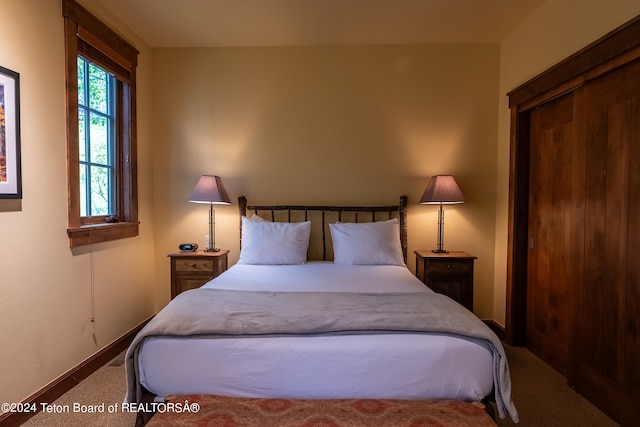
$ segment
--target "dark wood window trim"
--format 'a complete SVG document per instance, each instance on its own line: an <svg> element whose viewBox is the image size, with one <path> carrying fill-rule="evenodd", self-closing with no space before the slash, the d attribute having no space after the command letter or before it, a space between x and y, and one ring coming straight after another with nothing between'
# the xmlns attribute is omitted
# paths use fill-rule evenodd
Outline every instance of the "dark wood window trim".
<svg viewBox="0 0 640 427"><path fill-rule="evenodd" d="M137 162L136 119L136 71L138 51L107 26L73 0L61 0L64 19L66 51L67 128L68 194L68 226L67 231L71 247L136 236L138 235ZM77 60L78 53L114 74L117 82L116 97L118 103L116 133L116 208L115 217L118 222L106 223L104 217L81 217L80 208L78 129L78 83Z"/></svg>

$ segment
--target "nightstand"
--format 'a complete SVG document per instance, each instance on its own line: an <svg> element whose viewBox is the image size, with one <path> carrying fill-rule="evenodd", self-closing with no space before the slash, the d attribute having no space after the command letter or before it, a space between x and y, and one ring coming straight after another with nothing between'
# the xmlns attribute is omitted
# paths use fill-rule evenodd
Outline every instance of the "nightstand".
<svg viewBox="0 0 640 427"><path fill-rule="evenodd" d="M167 255L171 258L171 298L186 290L197 288L216 277L227 269L228 263L228 255L229 251L224 248L217 252L206 252L202 251L192 252L178 252Z"/></svg>
<svg viewBox="0 0 640 427"><path fill-rule="evenodd" d="M471 311L473 311L473 283L474 261L476 257L467 253L459 251L453 251L446 253L435 253L431 251L421 250L416 250L416 276L426 285L434 291L448 296L458 302Z"/></svg>

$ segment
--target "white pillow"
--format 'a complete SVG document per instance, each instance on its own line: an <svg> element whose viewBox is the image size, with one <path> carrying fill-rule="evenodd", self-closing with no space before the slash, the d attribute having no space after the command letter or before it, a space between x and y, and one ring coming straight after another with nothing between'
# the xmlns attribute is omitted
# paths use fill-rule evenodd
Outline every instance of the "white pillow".
<svg viewBox="0 0 640 427"><path fill-rule="evenodd" d="M251 221L256 222L263 222L267 221L267 220L254 213L250 218L247 218Z"/></svg>
<svg viewBox="0 0 640 427"><path fill-rule="evenodd" d="M334 264L369 264L392 265L406 265L404 259L399 236L399 226L397 218L393 220L364 223L340 223L330 224L330 230L333 242L334 256Z"/></svg>
<svg viewBox="0 0 640 427"><path fill-rule="evenodd" d="M310 221L290 223L280 222L257 221L242 216L242 244L238 264L302 264L306 263L311 227Z"/></svg>

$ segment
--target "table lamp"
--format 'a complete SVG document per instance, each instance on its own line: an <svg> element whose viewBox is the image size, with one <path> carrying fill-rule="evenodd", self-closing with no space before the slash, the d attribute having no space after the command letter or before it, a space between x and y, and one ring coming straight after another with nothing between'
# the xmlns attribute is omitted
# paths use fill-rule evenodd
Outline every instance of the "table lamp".
<svg viewBox="0 0 640 427"><path fill-rule="evenodd" d="M419 203L422 204L439 204L438 229L438 239L437 248L431 251L435 253L447 253L448 251L444 250L443 240L444 230L444 217L443 204L456 204L465 203L463 194L452 175L436 175L431 178L423 195Z"/></svg>
<svg viewBox="0 0 640 427"><path fill-rule="evenodd" d="M230 204L230 200L220 177L212 175L202 175L189 197L189 202L202 203L209 203L209 229L208 240L206 243L205 252L216 252L220 250L215 245L215 213L213 207L214 204Z"/></svg>

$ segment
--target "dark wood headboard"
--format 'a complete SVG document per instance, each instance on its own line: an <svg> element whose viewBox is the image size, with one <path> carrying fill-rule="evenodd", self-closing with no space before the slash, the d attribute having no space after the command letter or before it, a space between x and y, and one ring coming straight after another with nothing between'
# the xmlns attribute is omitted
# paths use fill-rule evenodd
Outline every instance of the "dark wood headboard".
<svg viewBox="0 0 640 427"><path fill-rule="evenodd" d="M238 201L240 218L252 212L268 220L286 222L306 221L311 219L312 225L312 231L309 249L309 260L331 260L333 256L332 246L327 243L330 238L329 223L339 222L371 222L398 218L399 224L401 245L405 262L407 261L407 196L401 196L398 205L380 206L311 206L289 205L248 205L246 196L239 196ZM242 221L240 221L240 236L242 236Z"/></svg>

